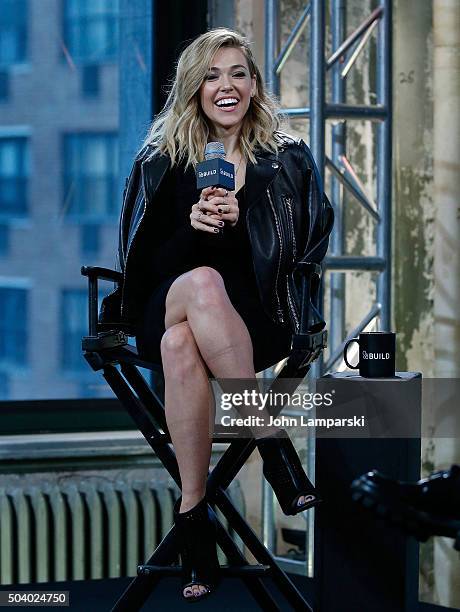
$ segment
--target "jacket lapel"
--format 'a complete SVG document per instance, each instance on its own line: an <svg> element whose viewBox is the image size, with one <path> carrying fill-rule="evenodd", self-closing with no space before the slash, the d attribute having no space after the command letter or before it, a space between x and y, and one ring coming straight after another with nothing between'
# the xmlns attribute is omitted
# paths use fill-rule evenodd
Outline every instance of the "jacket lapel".
<svg viewBox="0 0 460 612"><path fill-rule="evenodd" d="M281 169L281 162L277 159L275 155L269 154L256 154L257 164L250 162L247 164L245 181L246 195L249 207L252 207L261 197Z"/></svg>

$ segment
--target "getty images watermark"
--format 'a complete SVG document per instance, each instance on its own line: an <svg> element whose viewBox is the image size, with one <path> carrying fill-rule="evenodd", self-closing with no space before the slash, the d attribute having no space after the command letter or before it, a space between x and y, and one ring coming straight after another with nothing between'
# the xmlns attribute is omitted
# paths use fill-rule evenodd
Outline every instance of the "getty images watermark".
<svg viewBox="0 0 460 612"><path fill-rule="evenodd" d="M262 428L273 428L286 429L289 435L303 437L314 433L315 437L340 438L443 438L460 439L460 419L458 415L458 399L460 395L460 379L427 379L417 372L397 372L393 378L375 379L362 377L353 372L344 372L308 381L308 386L297 379L233 379L211 379L216 409L212 425L214 435L248 437L257 436Z"/></svg>
<svg viewBox="0 0 460 612"><path fill-rule="evenodd" d="M216 414L214 434L249 436L251 431L267 428L278 428L289 429L292 433L299 428L303 429L307 428L314 429L361 428L365 427L365 416L357 414L342 416L327 413L333 407L335 390L325 392L281 391L270 390L262 391L255 388L248 388L242 383L254 381L231 381L227 380L214 387L214 394L216 402Z"/></svg>

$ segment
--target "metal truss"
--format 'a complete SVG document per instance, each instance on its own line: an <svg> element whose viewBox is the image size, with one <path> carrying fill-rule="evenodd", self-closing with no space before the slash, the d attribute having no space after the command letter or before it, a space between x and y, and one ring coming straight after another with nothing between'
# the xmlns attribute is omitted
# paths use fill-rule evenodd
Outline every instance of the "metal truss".
<svg viewBox="0 0 460 612"><path fill-rule="evenodd" d="M350 34L346 34L346 0L329 0L333 54L327 59L325 46L326 24L326 0L311 0L305 7L282 49L279 44L279 1L265 0L265 76L267 84L276 95L280 94L280 73L307 24L311 19L310 54L310 107L282 109L288 116L310 119L310 147L324 181L326 168L331 174L331 199L336 215L335 225L331 238L329 254L324 263L326 269L331 271L329 336L330 356L327 362L320 361L312 373L317 376L329 371L341 358L345 342L356 335L375 319L383 330L391 329L391 158L392 154L391 51L391 0L381 0L379 6ZM376 148L377 152L377 202L368 194L347 156L346 129L347 121L366 120L378 123ZM375 105L351 105L346 103L345 86L347 76L374 31L377 37L377 100ZM344 218L343 195L345 190L353 196L360 205L364 214L368 214L377 225L376 238L376 256L351 256L344 254ZM345 337L345 280L343 272L357 271L377 271L376 302L360 323ZM326 122L333 119L331 158L325 154ZM326 78L330 71L332 80L331 101L326 101Z"/></svg>
<svg viewBox="0 0 460 612"><path fill-rule="evenodd" d="M326 0L311 0L304 9L281 50L279 42L279 0L265 0L265 79L268 86L275 94L280 95L280 73L307 24L311 19L310 54L310 106L305 108L286 108L282 110L290 117L308 118L310 122L310 147L324 182L326 170L331 173L330 196L335 212L335 226L330 240L329 256L325 259L324 268L332 273L328 287L330 294L329 340L330 356L325 364L321 357L311 368L312 377L316 378L335 367L342 357L344 344L375 320L383 331L391 327L391 166L392 107L391 74L392 52L391 27L392 19L391 8L392 0L380 0L380 4L361 24L356 30L346 35L346 0L329 0L331 34L333 53L326 59ZM378 123L376 149L377 202L368 194L347 156L346 130L348 121L366 120ZM375 105L351 105L346 103L346 78L373 33L377 36L377 100ZM369 215L377 225L375 250L376 256L349 256L344 251L344 190L352 195L361 207L363 214ZM368 271L377 272L376 302L355 328L346 335L345 324L345 272ZM314 577L314 513L309 512L306 521L305 561L275 557L284 570ZM274 553L277 547L272 493L264 481L263 487L262 524L264 542ZM315 443L310 435L305 441L306 465L309 474L315 473ZM335 120L331 132L331 158L327 157L325 150L327 120ZM326 101L326 77L331 72L331 101Z"/></svg>

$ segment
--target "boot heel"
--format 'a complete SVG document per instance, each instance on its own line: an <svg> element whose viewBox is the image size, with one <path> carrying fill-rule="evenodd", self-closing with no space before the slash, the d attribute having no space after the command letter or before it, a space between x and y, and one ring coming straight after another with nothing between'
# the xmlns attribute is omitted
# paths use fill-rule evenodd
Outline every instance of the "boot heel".
<svg viewBox="0 0 460 612"><path fill-rule="evenodd" d="M284 514L293 515L317 505L322 501L316 489L306 475L297 453L286 431L282 429L280 433L257 440L257 446L263 461L263 474L272 487ZM300 496L305 496L305 502L298 507L297 502ZM281 435L286 437L279 437Z"/></svg>

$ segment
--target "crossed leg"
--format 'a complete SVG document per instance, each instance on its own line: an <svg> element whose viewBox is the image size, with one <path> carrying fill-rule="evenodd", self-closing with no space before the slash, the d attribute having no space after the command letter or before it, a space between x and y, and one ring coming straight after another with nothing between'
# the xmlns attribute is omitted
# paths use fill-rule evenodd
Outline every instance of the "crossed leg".
<svg viewBox="0 0 460 612"><path fill-rule="evenodd" d="M199 267L182 275L171 285L166 300L165 333L160 344L165 382L165 404L166 420L178 462L182 486L181 513L194 507L204 497L212 443L209 433L211 424L214 419L214 402L208 377L208 370L217 378L230 378L255 379L252 342L247 327L228 297L223 280L217 271L209 267ZM205 592L205 587L197 585L184 591L184 595L191 596ZM272 432L265 428L262 434L267 435ZM297 503L301 504L305 501L302 495Z"/></svg>

